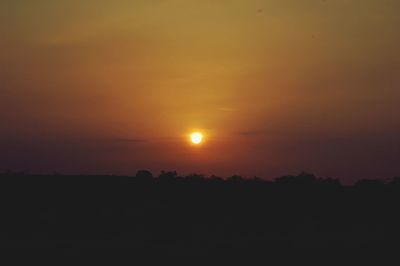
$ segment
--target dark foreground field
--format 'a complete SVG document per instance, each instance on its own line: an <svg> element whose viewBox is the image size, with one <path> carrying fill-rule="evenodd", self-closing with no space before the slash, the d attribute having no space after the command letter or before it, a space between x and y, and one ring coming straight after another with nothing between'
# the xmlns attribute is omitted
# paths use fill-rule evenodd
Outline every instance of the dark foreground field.
<svg viewBox="0 0 400 266"><path fill-rule="evenodd" d="M34 176L7 174L0 177L1 212L0 227L0 247L11 252L27 251L37 253L45 251L54 256L74 256L101 251L102 254L118 254L122 252L135 252L152 256L205 256L241 254L267 254L272 250L356 250L366 250L391 249L400 247L400 217L399 213L400 193L399 178L385 183L365 180L351 187L344 187L334 180L317 179L313 176L305 174L280 178L273 182L257 180L243 180L237 177L226 180L214 178L205 179L199 176L179 177L172 173L165 173L157 178L152 178L142 171L137 177L93 176Z"/></svg>

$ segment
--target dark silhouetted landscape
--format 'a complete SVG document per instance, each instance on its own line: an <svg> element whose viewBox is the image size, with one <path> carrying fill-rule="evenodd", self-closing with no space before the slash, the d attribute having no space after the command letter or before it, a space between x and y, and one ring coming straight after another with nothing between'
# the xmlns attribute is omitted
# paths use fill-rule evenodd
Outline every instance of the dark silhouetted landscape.
<svg viewBox="0 0 400 266"><path fill-rule="evenodd" d="M398 205L400 198L400 178L394 178L385 182L376 180L362 180L351 186L342 186L338 180L318 178L311 174L303 173L296 176L284 176L268 182L257 178L249 179L235 176L225 179L214 176L191 175L182 177L175 172L163 172L156 178L148 171L139 171L135 176L69 176L59 175L45 176L10 173L2 174L0 181L1 209L1 247L13 250L28 250L35 253L39 250L52 250L52 255L69 257L101 251L106 254L117 254L122 251L133 251L152 255L195 257L242 254L253 255L268 254L273 250L370 250L394 247L398 243L400 234Z"/></svg>

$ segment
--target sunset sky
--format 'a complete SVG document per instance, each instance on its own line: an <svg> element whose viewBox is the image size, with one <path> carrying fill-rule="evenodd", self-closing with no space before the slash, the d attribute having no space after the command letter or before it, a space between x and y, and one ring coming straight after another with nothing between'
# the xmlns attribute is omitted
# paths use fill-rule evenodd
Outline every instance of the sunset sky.
<svg viewBox="0 0 400 266"><path fill-rule="evenodd" d="M175 170L183 174L194 172L226 176L237 174L269 178L306 171L322 176L336 177L348 182L361 178L388 178L400 174L400 1L396 0L102 0L1 0L0 6L0 172L8 169L50 173L133 174L139 169L149 169L156 174L162 170ZM188 134L197 130L204 134L204 142L196 147L190 144Z"/></svg>

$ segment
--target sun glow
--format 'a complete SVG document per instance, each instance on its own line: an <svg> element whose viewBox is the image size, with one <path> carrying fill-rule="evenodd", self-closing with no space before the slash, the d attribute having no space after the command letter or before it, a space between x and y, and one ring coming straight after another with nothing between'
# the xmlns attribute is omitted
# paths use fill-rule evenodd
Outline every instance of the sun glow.
<svg viewBox="0 0 400 266"><path fill-rule="evenodd" d="M201 144L203 140L203 134L199 132L195 132L191 134L190 137L192 143L196 145Z"/></svg>

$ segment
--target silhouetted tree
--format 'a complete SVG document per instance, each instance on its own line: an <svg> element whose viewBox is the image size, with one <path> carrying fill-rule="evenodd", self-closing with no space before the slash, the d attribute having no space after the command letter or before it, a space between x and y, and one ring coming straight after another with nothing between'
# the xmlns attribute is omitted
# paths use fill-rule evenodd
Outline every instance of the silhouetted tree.
<svg viewBox="0 0 400 266"><path fill-rule="evenodd" d="M197 181L201 180L205 180L205 176L200 174L191 174L185 177L187 178L185 179L190 180Z"/></svg>
<svg viewBox="0 0 400 266"><path fill-rule="evenodd" d="M325 187L334 188L340 188L342 186L339 180L338 179L328 178L322 178L318 179L318 185Z"/></svg>
<svg viewBox="0 0 400 266"><path fill-rule="evenodd" d="M136 174L136 178L145 179L149 179L153 178L153 176L151 172L147 170L139 170Z"/></svg>
<svg viewBox="0 0 400 266"><path fill-rule="evenodd" d="M214 182L219 182L220 183L224 182L224 179L218 176L214 175L212 175L209 179Z"/></svg>
<svg viewBox="0 0 400 266"><path fill-rule="evenodd" d="M250 181L259 182L270 182L268 181L256 176L255 176L249 180L252 180Z"/></svg>
<svg viewBox="0 0 400 266"><path fill-rule="evenodd" d="M244 181L244 178L238 175L234 175L230 177L229 177L227 181L230 182L240 182Z"/></svg>
<svg viewBox="0 0 400 266"><path fill-rule="evenodd" d="M307 186L314 185L317 183L317 179L315 175L303 172L296 176L284 176L276 178L275 181L278 184L282 184L296 186Z"/></svg>
<svg viewBox="0 0 400 266"><path fill-rule="evenodd" d="M382 180L372 179L363 179L358 181L354 184L355 189L356 188L363 189L374 189L381 188L384 186L384 182Z"/></svg>
<svg viewBox="0 0 400 266"><path fill-rule="evenodd" d="M172 180L177 179L178 175L176 171L172 171L166 172L167 171L162 171L160 175L159 174L159 179L166 180Z"/></svg>

